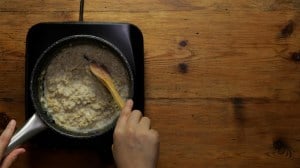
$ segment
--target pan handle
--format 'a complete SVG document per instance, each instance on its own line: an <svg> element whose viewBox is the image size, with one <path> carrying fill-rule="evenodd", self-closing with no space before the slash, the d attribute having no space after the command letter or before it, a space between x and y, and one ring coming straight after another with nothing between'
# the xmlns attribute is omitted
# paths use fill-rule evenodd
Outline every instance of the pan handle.
<svg viewBox="0 0 300 168"><path fill-rule="evenodd" d="M36 113L35 113L15 135L13 135L13 136L7 148L6 147L5 155L9 154L12 150L16 148L24 142L40 132L46 129L47 127L44 123L39 117Z"/></svg>

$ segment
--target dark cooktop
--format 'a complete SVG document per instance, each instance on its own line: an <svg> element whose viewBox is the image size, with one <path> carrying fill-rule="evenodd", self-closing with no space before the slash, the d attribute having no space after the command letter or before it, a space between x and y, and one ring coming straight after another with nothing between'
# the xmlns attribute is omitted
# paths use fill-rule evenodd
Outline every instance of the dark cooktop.
<svg viewBox="0 0 300 168"><path fill-rule="evenodd" d="M40 23L32 27L28 32L26 41L25 82L25 116L27 120L32 116L35 111L29 92L29 84L33 68L38 58L42 53L46 49L53 43L62 38L73 35L93 35L105 39L120 49L127 59L133 72L134 78L134 94L133 99L135 103L134 108L143 111L144 109L144 56L143 39L141 31L134 25L123 23L99 23L77 22L69 22L63 23L58 22L54 23ZM93 148L97 147L102 148L103 146L111 148L109 147L112 142L112 136L113 130L112 130L101 136L96 138L82 140L65 137L49 129L34 137L30 141L32 145L37 145L40 147L50 147L73 148L75 147L80 148L85 148L89 147Z"/></svg>

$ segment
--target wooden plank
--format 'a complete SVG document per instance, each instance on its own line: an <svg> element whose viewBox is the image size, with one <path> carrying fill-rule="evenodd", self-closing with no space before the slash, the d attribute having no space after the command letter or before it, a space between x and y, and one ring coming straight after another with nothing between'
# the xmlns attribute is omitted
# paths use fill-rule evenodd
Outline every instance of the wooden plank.
<svg viewBox="0 0 300 168"><path fill-rule="evenodd" d="M212 10L216 11L225 10L228 12L234 10L241 10L268 11L291 10L297 9L300 7L300 3L296 0L283 1L271 0L266 0L262 1L258 0L253 0L249 1L245 0L240 0L238 3L234 0L219 1L217 0L204 1L190 0L158 0L148 1L138 0L116 1L107 1L89 0L85 0L85 7L87 11L91 11L104 12L111 11L118 12L120 11L133 12L164 11L180 11L203 10ZM79 4L80 0L69 0L63 1L53 0L55 1L47 0L41 0L20 2L20 0L2 0L0 3L0 12L10 11L17 12L23 11L36 12L69 11L79 11Z"/></svg>
<svg viewBox="0 0 300 168"><path fill-rule="evenodd" d="M153 118L153 127L161 131L161 149L159 167L174 167L179 165L187 167L203 167L204 165L210 167L253 167L294 167L299 165L299 156L296 151L300 149L299 140L299 134L300 128L298 111L299 107L299 103L280 103L267 102L264 100L244 99L240 98L231 100L202 100L198 99L188 100L183 99L177 100L164 99L159 101L157 99L149 100L147 104L147 115Z"/></svg>
<svg viewBox="0 0 300 168"><path fill-rule="evenodd" d="M288 22L291 18L287 16L291 13L287 12L285 15L276 12L257 13L234 13L230 16L225 16L221 13L206 15L200 12L181 12L145 13L122 13L123 18L112 13L99 14L91 12L86 14L86 19L90 21L98 21L102 19L104 22L109 20L131 22L139 26L144 33L145 42L146 86L147 97L154 98L177 98L183 96L188 98L203 97L230 97L247 95L247 97L272 97L283 100L290 100L299 99L300 76L298 74L299 64L291 59L291 54L299 51L299 37L292 34L287 40L278 38L279 32ZM16 20L9 26L3 26L2 32L12 32L3 37L5 44L1 44L8 50L15 48L16 41L9 39L16 36L20 28L14 32L12 27L19 24ZM41 21L46 21L49 16L45 16L41 14L26 14L27 19L22 21L25 26L21 37L15 38L24 40L26 30L32 25L38 22L35 18L40 18ZM146 18L152 18L153 28L148 24L142 24ZM54 12L51 16L49 22L54 20L62 14ZM172 86L165 82L165 78L172 79L174 83ZM74 18L75 13L66 14L67 17ZM195 15L199 15L198 20L184 18L191 18ZM237 15L241 18L248 18L243 20L231 16ZM5 17L14 18L14 13L11 17L7 12ZM20 51L14 51L20 54L24 51L23 46ZM295 34L300 30L296 27L294 31ZM186 43L185 47L180 45L181 42ZM178 20L182 21L182 24L177 24ZM272 21L268 18L278 18ZM214 22L206 22L211 19ZM196 26L185 26L192 24ZM177 17L170 17L176 14ZM154 71L161 73L152 73Z"/></svg>

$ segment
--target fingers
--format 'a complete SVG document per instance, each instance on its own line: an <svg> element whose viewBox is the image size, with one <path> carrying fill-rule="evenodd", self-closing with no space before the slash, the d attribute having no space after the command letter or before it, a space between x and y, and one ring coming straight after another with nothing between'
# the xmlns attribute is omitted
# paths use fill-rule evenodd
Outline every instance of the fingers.
<svg viewBox="0 0 300 168"><path fill-rule="evenodd" d="M0 137L0 158L4 157L3 156L3 154L6 149L7 145L8 145L13 134L15 129L16 123L16 121L15 120L11 120L4 131L3 132Z"/></svg>
<svg viewBox="0 0 300 168"><path fill-rule="evenodd" d="M137 125L139 122L142 116L141 112L138 110L134 110L129 117L127 122L128 122L129 127L131 127L131 128Z"/></svg>
<svg viewBox="0 0 300 168"><path fill-rule="evenodd" d="M126 103L124 108L122 110L120 116L116 125L115 131L121 131L126 128L135 128L139 129L146 130L151 128L151 122L149 118L147 117L143 117L141 111L137 110L134 110L131 112L133 106L133 102L130 98Z"/></svg>
<svg viewBox="0 0 300 168"><path fill-rule="evenodd" d="M0 137L0 158L2 158L5 151L10 141L15 129L16 123L16 121L15 120L11 120L4 131L2 133ZM9 168L12 164L17 158L19 155L25 152L25 149L23 148L19 148L14 150L6 156L2 162L1 168Z"/></svg>
<svg viewBox="0 0 300 168"><path fill-rule="evenodd" d="M128 116L131 112L133 106L133 102L130 98L129 101L128 99L123 109L122 110L120 115L122 116L126 116L127 115Z"/></svg>
<svg viewBox="0 0 300 168"><path fill-rule="evenodd" d="M153 129L151 129L149 130L152 136L155 140L157 140L158 143L159 141L159 133L155 130Z"/></svg>
<svg viewBox="0 0 300 168"><path fill-rule="evenodd" d="M141 129L145 130L146 128L146 130L151 128L151 122L149 118L147 117L142 117L139 124L140 124L140 129Z"/></svg>
<svg viewBox="0 0 300 168"><path fill-rule="evenodd" d="M23 148L19 148L14 150L3 160L3 162L1 168L9 168L12 164L17 158L19 155L25 152L25 149Z"/></svg>
<svg viewBox="0 0 300 168"><path fill-rule="evenodd" d="M125 127L123 126L126 124L128 116L132 113L131 112L133 105L133 101L130 99L129 101L128 99L125 105L120 114L120 116L117 122L116 127L115 129L117 130Z"/></svg>

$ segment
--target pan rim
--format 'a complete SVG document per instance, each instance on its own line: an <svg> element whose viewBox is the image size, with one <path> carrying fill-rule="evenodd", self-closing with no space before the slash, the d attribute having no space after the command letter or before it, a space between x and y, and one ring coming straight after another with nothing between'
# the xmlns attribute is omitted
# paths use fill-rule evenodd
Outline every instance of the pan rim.
<svg viewBox="0 0 300 168"><path fill-rule="evenodd" d="M49 128L62 135L73 138L90 138L98 136L104 134L110 130L114 127L119 116L119 114L114 118L113 118L111 122L104 127L100 129L86 133L81 133L68 130L49 121L50 116L47 115L47 111L43 111L41 105L37 91L38 83L38 79L43 71L36 72L42 69L47 69L47 67L41 68L42 62L46 59L50 59L50 62L54 58L50 52L60 47L61 44L68 43L69 41L82 39L95 41L99 44L107 46L113 53L117 58L118 56L127 71L128 76L130 84L129 89L129 98L132 98L134 94L134 75L130 65L124 54L115 45L104 39L93 35L79 34L75 35L67 36L58 40L53 43L45 50L42 53L35 64L33 69L31 73L30 86L30 95L35 111L37 114L47 126ZM52 58L46 58L50 56Z"/></svg>

